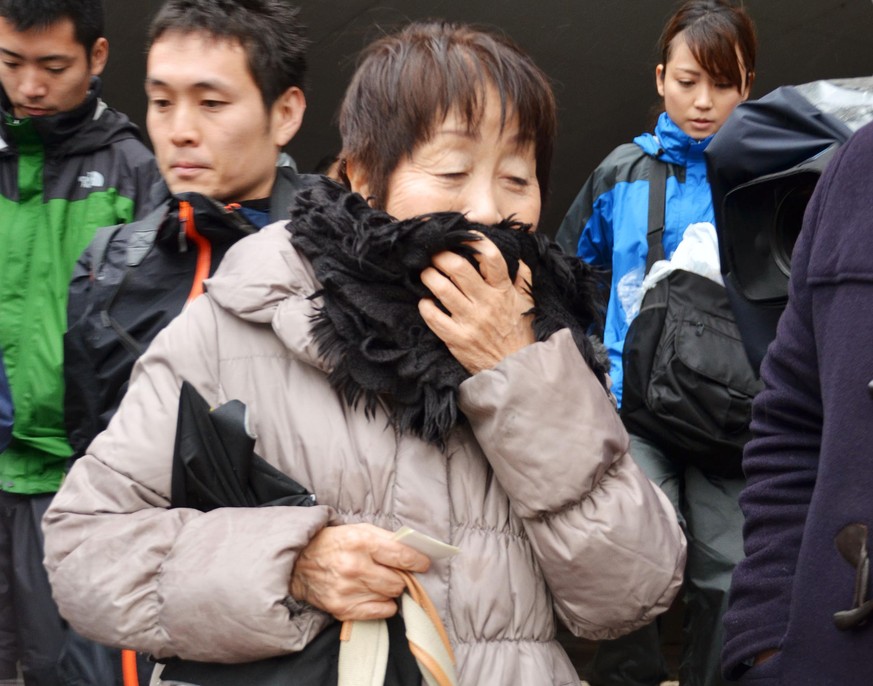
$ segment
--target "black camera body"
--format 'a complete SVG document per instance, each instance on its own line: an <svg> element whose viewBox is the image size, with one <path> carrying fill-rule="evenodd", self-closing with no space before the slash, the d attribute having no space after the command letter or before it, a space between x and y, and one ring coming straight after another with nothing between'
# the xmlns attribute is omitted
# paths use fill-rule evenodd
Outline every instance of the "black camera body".
<svg viewBox="0 0 873 686"><path fill-rule="evenodd" d="M728 296L752 367L757 371L769 345L775 336L779 318L787 303L792 251L802 227L805 209L823 170L836 151L851 135L852 129L838 117L821 109L821 102L816 103L805 97L801 87L786 86L778 89L760 99L740 104L706 150L708 176L712 189L722 271Z"/></svg>

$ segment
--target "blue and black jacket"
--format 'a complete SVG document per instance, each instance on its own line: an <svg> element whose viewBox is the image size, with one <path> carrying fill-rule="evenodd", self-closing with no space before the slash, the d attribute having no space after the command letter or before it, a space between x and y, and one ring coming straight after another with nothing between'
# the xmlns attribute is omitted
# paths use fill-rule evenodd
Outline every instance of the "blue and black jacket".
<svg viewBox="0 0 873 686"><path fill-rule="evenodd" d="M712 199L703 154L712 137L697 142L686 134L664 113L659 118L654 134L646 133L636 137L632 143L619 146L597 167L581 189L559 228L556 240L566 252L577 255L587 262L611 271L610 295L604 331L604 342L608 349L611 366L612 389L620 405L622 394L622 351L629 324L637 314L648 249L646 237L648 227L649 175L652 159L668 164L663 244L665 256L669 259L681 240L687 227L696 222L714 222Z"/></svg>

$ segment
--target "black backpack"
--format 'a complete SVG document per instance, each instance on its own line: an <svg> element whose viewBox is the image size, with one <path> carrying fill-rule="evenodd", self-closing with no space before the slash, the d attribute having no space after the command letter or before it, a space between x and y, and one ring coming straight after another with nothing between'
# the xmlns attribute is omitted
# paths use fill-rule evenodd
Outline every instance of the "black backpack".
<svg viewBox="0 0 873 686"><path fill-rule="evenodd" d="M181 312L190 293L196 270L198 252L185 236L178 214L179 201L184 200L192 206L197 229L210 245L212 274L228 249L240 239L258 230L240 213L197 193L184 193L171 198L140 221L100 229L75 266L70 283L68 306L68 329L64 337L65 419L68 435L75 457L82 455L95 436L105 429L125 394L132 367L157 334ZM316 182L320 177L297 174L287 168L279 168L271 196L270 219L286 219L298 191Z"/></svg>
<svg viewBox="0 0 873 686"><path fill-rule="evenodd" d="M724 288L707 278L684 270L675 270L661 280L645 294L640 311L629 327L623 350L623 388L621 416L628 430L658 445L672 458L689 462L709 473L736 476L741 474L742 449L750 436L749 425L752 401L761 385L750 365ZM667 166L653 158L650 162L650 177L647 273L655 262L665 257L662 244Z"/></svg>
<svg viewBox="0 0 873 686"><path fill-rule="evenodd" d="M131 371L136 361L159 332L182 311L194 281L199 251L179 240L181 234L177 203L175 199L171 204L160 207L140 221L101 229L78 261L71 280L68 303L68 329L64 336L65 420L75 458L83 454L93 438L106 427L126 392ZM255 227L217 206L207 198L192 198L198 223L211 246L211 274L233 242L255 231Z"/></svg>

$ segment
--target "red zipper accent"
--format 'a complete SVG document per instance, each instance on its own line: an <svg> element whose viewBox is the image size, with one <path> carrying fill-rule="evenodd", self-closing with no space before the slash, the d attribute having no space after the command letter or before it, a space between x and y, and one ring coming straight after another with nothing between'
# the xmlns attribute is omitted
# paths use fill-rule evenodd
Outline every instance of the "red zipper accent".
<svg viewBox="0 0 873 686"><path fill-rule="evenodd" d="M184 229L185 236L197 246L197 259L192 287L187 297L186 304L190 302L203 293L203 281L208 277L211 264L211 244L204 236L197 232L194 220L194 213L192 205L185 201L180 201L179 210L179 217Z"/></svg>
<svg viewBox="0 0 873 686"><path fill-rule="evenodd" d="M123 682L124 686L140 686L139 683L136 659L136 653L132 650L124 649L121 653Z"/></svg>

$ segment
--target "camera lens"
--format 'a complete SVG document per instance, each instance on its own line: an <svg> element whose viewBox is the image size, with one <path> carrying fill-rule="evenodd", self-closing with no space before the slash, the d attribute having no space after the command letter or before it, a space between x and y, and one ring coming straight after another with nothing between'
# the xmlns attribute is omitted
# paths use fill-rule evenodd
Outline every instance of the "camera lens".
<svg viewBox="0 0 873 686"><path fill-rule="evenodd" d="M786 277L790 277L791 256L802 225L804 212L813 191L815 185L814 181L780 189L777 194L781 193L781 198L777 198L777 207L771 239L771 254L778 268Z"/></svg>

